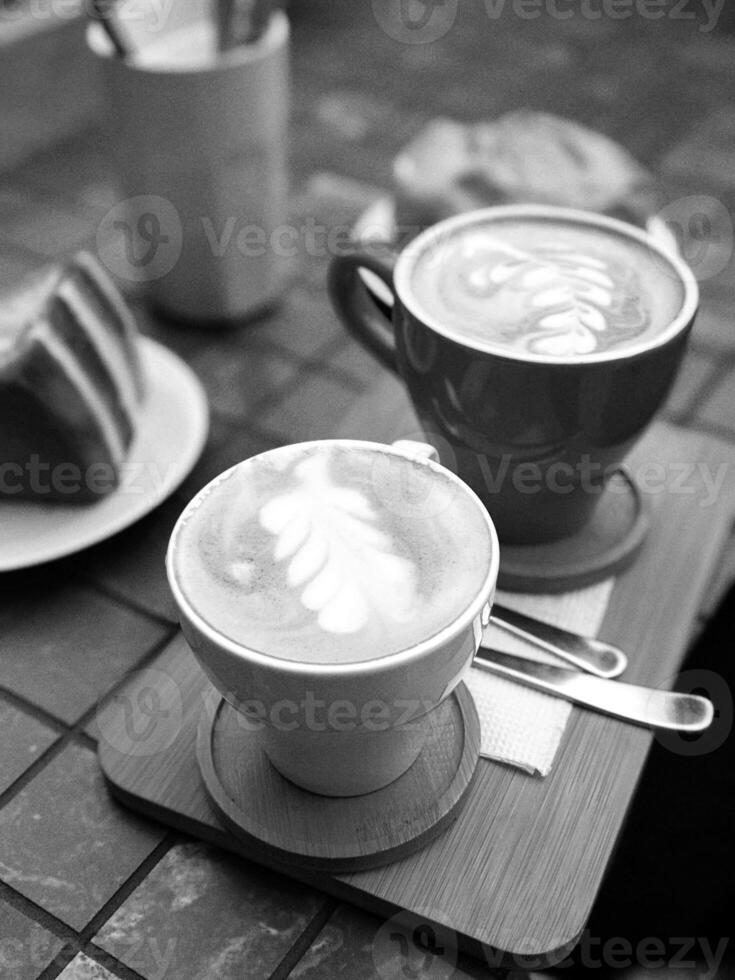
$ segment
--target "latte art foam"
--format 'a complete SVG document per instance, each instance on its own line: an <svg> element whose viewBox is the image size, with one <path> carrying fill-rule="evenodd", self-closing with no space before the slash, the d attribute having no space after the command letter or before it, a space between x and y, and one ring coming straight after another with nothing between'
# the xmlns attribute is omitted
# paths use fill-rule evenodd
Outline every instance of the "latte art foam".
<svg viewBox="0 0 735 980"><path fill-rule="evenodd" d="M684 295L680 282L657 255L640 242L610 229L555 219L513 217L465 225L421 254L412 272L411 289L422 310L460 339L488 348L501 348L520 356L533 355L548 358L593 355L622 349L647 341L670 325L683 305Z"/></svg>
<svg viewBox="0 0 735 980"><path fill-rule="evenodd" d="M491 541L480 507L453 480L420 461L385 452L327 442L322 444L285 447L244 462L215 481L192 503L178 529L174 547L175 576L195 612L215 630L249 649L284 659L318 663L357 662L390 655L429 639L456 620L476 597L491 567Z"/></svg>

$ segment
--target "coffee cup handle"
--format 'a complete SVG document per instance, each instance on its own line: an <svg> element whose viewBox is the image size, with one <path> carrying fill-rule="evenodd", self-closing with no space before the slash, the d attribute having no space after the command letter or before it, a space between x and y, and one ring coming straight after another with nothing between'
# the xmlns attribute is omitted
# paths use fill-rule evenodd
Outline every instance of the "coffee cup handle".
<svg viewBox="0 0 735 980"><path fill-rule="evenodd" d="M327 287L333 307L349 332L387 367L397 373L395 337L389 313L367 287L360 274L363 269L377 276L395 298L393 279L394 262L371 254L363 249L333 257L328 272Z"/></svg>

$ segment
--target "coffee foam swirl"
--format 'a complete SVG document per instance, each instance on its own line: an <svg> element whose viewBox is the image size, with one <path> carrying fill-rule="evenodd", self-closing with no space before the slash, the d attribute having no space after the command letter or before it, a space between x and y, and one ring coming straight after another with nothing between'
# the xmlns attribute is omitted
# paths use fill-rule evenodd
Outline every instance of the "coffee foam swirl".
<svg viewBox="0 0 735 980"><path fill-rule="evenodd" d="M478 595L490 567L492 542L479 506L452 480L424 463L394 454L329 443L287 447L244 462L211 485L189 509L177 533L174 564L177 580L195 611L216 630L251 649L285 659L319 663L358 662L392 654L426 640L452 623Z"/></svg>
<svg viewBox="0 0 735 980"><path fill-rule="evenodd" d="M319 626L325 631L335 633L353 633L366 628L372 613L397 622L409 620L418 602L418 570L414 561L397 553L394 538L376 525L377 513L363 492L353 488L335 485L330 476L326 458L318 456L301 461L293 470L299 485L290 492L273 498L259 510L260 524L275 536L273 555L275 562L288 561L286 580L291 589L298 590L302 605L316 614Z"/></svg>
<svg viewBox="0 0 735 980"><path fill-rule="evenodd" d="M663 271L662 263L642 244L606 230L559 222L519 219L467 226L419 257L411 283L418 301L448 328L471 340L478 340L523 354L563 358L598 354L623 348L668 327L684 303L681 285Z"/></svg>

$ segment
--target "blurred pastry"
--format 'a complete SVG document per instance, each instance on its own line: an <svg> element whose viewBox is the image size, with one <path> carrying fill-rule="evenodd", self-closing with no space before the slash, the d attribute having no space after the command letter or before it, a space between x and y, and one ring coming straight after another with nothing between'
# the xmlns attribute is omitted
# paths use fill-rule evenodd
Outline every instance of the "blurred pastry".
<svg viewBox="0 0 735 980"><path fill-rule="evenodd" d="M601 134L570 120L523 108L491 121L466 124L439 117L428 124L397 157L394 164L394 185L399 229L419 229L452 215L491 205L518 203L545 203L610 214L641 225L661 204L654 179L623 147Z"/></svg>
<svg viewBox="0 0 735 980"><path fill-rule="evenodd" d="M0 300L0 497L67 503L84 503L98 499L118 487L122 468L134 436L144 392L135 319L112 281L92 256L82 252L66 265L47 270L13 295Z"/></svg>

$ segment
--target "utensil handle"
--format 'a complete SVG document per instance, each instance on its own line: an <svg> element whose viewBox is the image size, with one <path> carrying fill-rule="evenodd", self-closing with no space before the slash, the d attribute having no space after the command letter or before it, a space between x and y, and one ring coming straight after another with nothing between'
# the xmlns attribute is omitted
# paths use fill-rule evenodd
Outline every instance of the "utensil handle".
<svg viewBox="0 0 735 980"><path fill-rule="evenodd" d="M393 264L364 250L356 250L333 258L329 267L327 285L332 304L343 323L350 333L392 371L397 372L395 335L389 317L382 313L370 291L366 287L359 274L361 270L367 270L378 276L395 297L393 281Z"/></svg>
<svg viewBox="0 0 735 980"><path fill-rule="evenodd" d="M496 626L566 660L582 670L604 678L618 677L627 667L627 656L617 647L594 638L580 635L494 603L492 610L491 620Z"/></svg>
<svg viewBox="0 0 735 980"><path fill-rule="evenodd" d="M103 6L102 0L92 0L90 11L91 18L101 25L109 40L117 57L124 59L130 58L131 50L129 45L122 35L113 14L113 5L109 3Z"/></svg>
<svg viewBox="0 0 735 980"><path fill-rule="evenodd" d="M709 700L701 696L666 691L602 679L559 667L542 664L498 651L481 648L474 659L475 666L531 687L638 725L674 731L695 732L704 730L712 723L715 708Z"/></svg>

